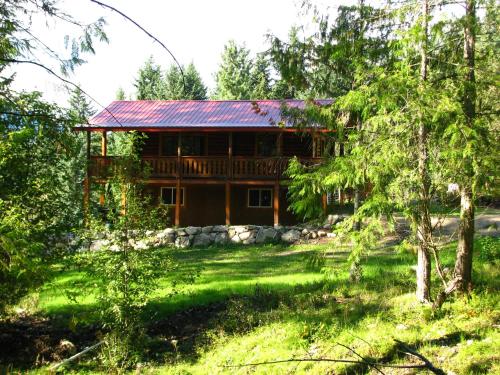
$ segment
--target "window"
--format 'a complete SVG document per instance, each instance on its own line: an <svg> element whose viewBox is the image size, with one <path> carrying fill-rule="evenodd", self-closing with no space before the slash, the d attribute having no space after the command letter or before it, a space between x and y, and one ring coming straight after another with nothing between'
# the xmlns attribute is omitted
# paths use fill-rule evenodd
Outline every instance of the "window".
<svg viewBox="0 0 500 375"><path fill-rule="evenodd" d="M205 137L196 135L183 135L181 140L182 150L182 156L201 156L205 154Z"/></svg>
<svg viewBox="0 0 500 375"><path fill-rule="evenodd" d="M175 205L176 203L176 188L174 187L162 187L161 190L161 203L167 205ZM180 205L184 205L184 188L181 188L181 198Z"/></svg>
<svg viewBox="0 0 500 375"><path fill-rule="evenodd" d="M275 156L277 153L276 142L277 144L276 136L273 134L258 134L256 138L257 156Z"/></svg>
<svg viewBox="0 0 500 375"><path fill-rule="evenodd" d="M161 156L177 156L177 143L178 139L177 135L164 135L162 136L161 149Z"/></svg>
<svg viewBox="0 0 500 375"><path fill-rule="evenodd" d="M248 189L248 207L255 208L267 208L272 207L272 189Z"/></svg>

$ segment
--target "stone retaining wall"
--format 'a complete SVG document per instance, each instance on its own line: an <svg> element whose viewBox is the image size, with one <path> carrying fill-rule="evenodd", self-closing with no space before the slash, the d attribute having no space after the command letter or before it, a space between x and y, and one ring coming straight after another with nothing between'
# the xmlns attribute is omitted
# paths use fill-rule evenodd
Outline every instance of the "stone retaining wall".
<svg viewBox="0 0 500 375"><path fill-rule="evenodd" d="M334 225L343 220L343 217L335 215L330 215L326 224L321 227L306 225L286 227L282 226L277 227L250 225L228 226L221 225L200 227L168 228L158 231L147 231L144 239L131 239L130 244L135 248L140 249L164 246L174 246L178 248L199 247L204 247L212 245L222 245L231 243L248 245L278 242L293 243L303 240L315 239L322 237L333 237L336 235L330 231ZM113 233L107 234L100 233L99 238L91 242L90 249L95 250L106 247L113 251L117 245L113 245Z"/></svg>

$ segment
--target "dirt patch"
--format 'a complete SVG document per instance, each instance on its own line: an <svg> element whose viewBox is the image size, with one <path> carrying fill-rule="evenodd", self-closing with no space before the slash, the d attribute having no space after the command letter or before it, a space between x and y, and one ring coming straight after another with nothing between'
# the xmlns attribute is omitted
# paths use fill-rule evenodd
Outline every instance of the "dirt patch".
<svg viewBox="0 0 500 375"><path fill-rule="evenodd" d="M0 364L3 366L12 366L19 369L24 369L60 360L69 356L96 342L96 336L97 330L93 327L79 327L74 331L66 327L62 327L58 325L51 319L33 316L28 316L15 319L7 320L0 322Z"/></svg>

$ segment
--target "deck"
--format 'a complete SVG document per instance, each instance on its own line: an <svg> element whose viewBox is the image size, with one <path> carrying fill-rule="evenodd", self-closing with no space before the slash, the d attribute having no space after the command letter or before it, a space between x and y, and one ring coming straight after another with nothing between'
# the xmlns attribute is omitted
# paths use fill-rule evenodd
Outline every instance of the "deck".
<svg viewBox="0 0 500 375"><path fill-rule="evenodd" d="M180 157L143 157L142 159L146 171L150 179L174 179L179 178L188 179L192 178L201 179L242 180L250 179L267 180L286 179L284 173L289 165L290 157L223 157L210 157L205 156L195 157L182 156ZM113 164L117 157L109 156L92 156L90 172L92 177L99 178L106 178L110 176L113 170ZM300 162L306 165L312 165L320 163L323 158L314 158L299 158Z"/></svg>

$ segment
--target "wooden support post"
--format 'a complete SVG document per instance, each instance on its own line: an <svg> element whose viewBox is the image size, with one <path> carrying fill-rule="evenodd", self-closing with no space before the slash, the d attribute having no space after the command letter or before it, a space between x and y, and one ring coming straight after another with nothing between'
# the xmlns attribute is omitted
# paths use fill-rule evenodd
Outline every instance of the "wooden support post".
<svg viewBox="0 0 500 375"><path fill-rule="evenodd" d="M327 194L323 194L322 197L322 205L323 213L326 217L327 213L327 207L328 209L327 200Z"/></svg>
<svg viewBox="0 0 500 375"><path fill-rule="evenodd" d="M107 132L105 131L103 131L101 135L101 156L106 157L107 155ZM105 197L104 192L101 192L99 199L99 204L102 206L104 206L105 202ZM106 162L104 162L104 165L106 165Z"/></svg>
<svg viewBox="0 0 500 375"><path fill-rule="evenodd" d="M225 224L227 225L231 225L231 187L230 183L226 180L225 187Z"/></svg>
<svg viewBox="0 0 500 375"><path fill-rule="evenodd" d="M178 133L177 152L177 170L176 191L176 195L175 214L175 218L174 222L175 226L180 226L180 221L181 199L181 182L182 172L181 153L182 142L181 133Z"/></svg>
<svg viewBox="0 0 500 375"><path fill-rule="evenodd" d="M274 186L273 202L274 218L274 226L278 226L280 225L279 206L279 197L280 185L278 180L276 180Z"/></svg>
<svg viewBox="0 0 500 375"><path fill-rule="evenodd" d="M86 171L86 176L84 180L84 201L83 203L84 207L84 211L85 221L87 222L89 218L90 210L90 194L91 172L91 164L90 166L91 158L91 134L88 130L86 134L87 139L86 146L86 156L87 160Z"/></svg>
<svg viewBox="0 0 500 375"><path fill-rule="evenodd" d="M175 214L175 224L176 226L180 226L180 220L181 200L181 182L179 178L177 179L176 190L176 195Z"/></svg>
<svg viewBox="0 0 500 375"><path fill-rule="evenodd" d="M233 155L233 134L231 131L228 135L228 164L227 175L229 179L231 179L233 175L233 159L232 161Z"/></svg>
<svg viewBox="0 0 500 375"><path fill-rule="evenodd" d="M282 150L283 142L283 134L281 131L277 136L277 156L282 156L283 152Z"/></svg>
<svg viewBox="0 0 500 375"><path fill-rule="evenodd" d="M231 225L231 186L229 180L232 179L233 173L233 133L229 131L228 136L228 164L226 173L227 173L226 181L225 186L225 225Z"/></svg>
<svg viewBox="0 0 500 375"><path fill-rule="evenodd" d="M126 215L127 211L127 185L125 184L126 185L122 185L121 196L121 213L122 215Z"/></svg>
<svg viewBox="0 0 500 375"><path fill-rule="evenodd" d="M105 157L107 156L107 132L105 131L103 131L101 137L101 155Z"/></svg>

